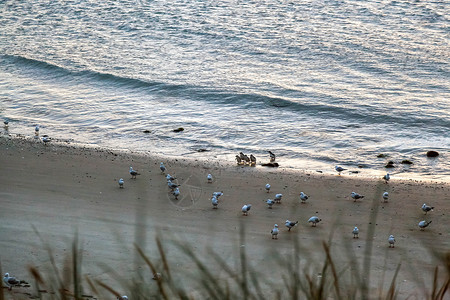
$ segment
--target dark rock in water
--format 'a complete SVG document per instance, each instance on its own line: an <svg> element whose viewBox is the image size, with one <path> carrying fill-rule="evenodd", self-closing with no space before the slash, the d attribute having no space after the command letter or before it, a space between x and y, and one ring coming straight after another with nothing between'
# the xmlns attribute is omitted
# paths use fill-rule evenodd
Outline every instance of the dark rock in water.
<svg viewBox="0 0 450 300"><path fill-rule="evenodd" d="M184 128L180 127L181 128L174 129L173 132L180 132L184 131Z"/></svg>
<svg viewBox="0 0 450 300"><path fill-rule="evenodd" d="M406 164L410 165L414 163L413 162L409 160L405 159L407 160L402 160L401 164L402 162L402 164Z"/></svg>
<svg viewBox="0 0 450 300"><path fill-rule="evenodd" d="M385 168L394 168L395 166L394 167L394 162L393 161L389 161L385 166Z"/></svg>
<svg viewBox="0 0 450 300"><path fill-rule="evenodd" d="M378 153L377 158L384 158L388 156L385 154L381 154L383 153L379 154Z"/></svg>
<svg viewBox="0 0 450 300"><path fill-rule="evenodd" d="M432 151L429 151L426 153L427 157L435 157L439 156L439 153L436 151L430 150Z"/></svg>
<svg viewBox="0 0 450 300"><path fill-rule="evenodd" d="M271 163L266 163L262 164L262 166L273 167L279 167L279 164L275 162L269 162Z"/></svg>
<svg viewBox="0 0 450 300"><path fill-rule="evenodd" d="M205 152L210 151L210 150L202 148L195 150L198 152Z"/></svg>
<svg viewBox="0 0 450 300"><path fill-rule="evenodd" d="M142 132L147 134L152 132L149 130L145 130Z"/></svg>

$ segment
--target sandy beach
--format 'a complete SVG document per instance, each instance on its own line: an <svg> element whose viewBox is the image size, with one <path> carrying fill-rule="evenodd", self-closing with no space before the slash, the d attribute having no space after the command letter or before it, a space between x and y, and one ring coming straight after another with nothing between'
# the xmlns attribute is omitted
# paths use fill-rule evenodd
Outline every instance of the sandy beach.
<svg viewBox="0 0 450 300"><path fill-rule="evenodd" d="M333 258L339 270L349 266L351 261L357 262L362 271L366 246L372 244L370 255L370 294L376 297L382 285L384 294L388 289L398 264L401 263L397 284L399 299L425 299L431 291L434 268L443 263L432 252L442 255L450 251L450 183L412 180L397 180L394 175L388 184L381 179L368 179L345 173L341 175L326 175L316 172L297 172L283 168L282 157L278 158L280 168L237 166L233 161L223 162L212 159L201 161L182 159L164 161L168 173L176 177L182 194L176 201L169 191L165 177L159 169L160 158L149 155L53 144L45 145L32 139L11 139L5 136L0 138L1 211L0 250L1 270L29 282L31 286L3 290L6 297L27 297L37 294L27 267L34 266L44 274L49 266L48 246L52 249L57 265L63 270L67 268L66 261L70 256L73 239L77 231L82 255L82 273L91 279L105 282L121 293L127 293L127 282L117 282L108 270L113 270L125 278L131 278L138 272L148 273L146 266L137 257L134 243L140 246L149 258L158 261L159 256L154 237L159 236L162 240L174 275L194 295L197 288L195 282L196 266L177 248L171 244L173 240L185 242L204 260L212 259L207 249L212 249L232 267L238 269L240 248L244 247L249 263L263 280L283 284L277 257L289 257L293 252L293 243L297 240L301 248L299 255L301 267L310 270L312 275L319 275L324 259L322 241L330 241ZM265 201L278 193L283 193L282 202L269 210ZM223 190L218 209L213 209L210 201L211 193ZM211 262L211 267L219 279L229 280L226 272ZM271 239L270 231L276 222L280 227L278 240ZM323 219L315 228L306 221L313 215ZM300 222L289 232L284 224L286 219ZM352 190L366 196L355 202L349 197ZM241 207L245 204L253 205L248 216L242 216ZM418 223L423 220L433 221L424 231L419 230ZM140 172L136 179L131 179L128 171L131 166ZM300 203L299 195L301 190L310 196L305 204ZM434 207L426 216L421 208L424 202ZM389 248L388 237L392 233L396 240L395 248ZM390 195L388 203L381 203L381 196L387 190ZM448 275L442 266L438 282L443 282ZM360 230L359 239L353 239L352 230L357 225ZM367 240L368 228L374 228L373 240ZM263 284L263 288L270 296L271 284ZM118 178L124 178L124 189L119 189ZM213 182L208 184L206 177L209 172L213 175ZM240 231L241 225L245 230L245 240L241 240ZM263 186L270 182L271 189L268 194ZM156 293L157 287L154 281L152 290Z"/></svg>

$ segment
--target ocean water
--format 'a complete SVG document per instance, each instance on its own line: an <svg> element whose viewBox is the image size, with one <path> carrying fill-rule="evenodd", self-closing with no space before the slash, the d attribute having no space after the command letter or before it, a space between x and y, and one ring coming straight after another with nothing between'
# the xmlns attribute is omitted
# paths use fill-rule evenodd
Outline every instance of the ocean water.
<svg viewBox="0 0 450 300"><path fill-rule="evenodd" d="M268 161L267 149L275 152L282 167L332 172L337 164L360 171L362 175L377 176L386 172L384 166L387 160L394 160L396 168L389 170L394 176L450 179L450 1L358 1L354 0L328 1L169 1L15 1L0 2L0 117L10 122L9 131L2 134L33 136L35 124L41 126L41 132L57 140L178 157L195 158L210 158L232 162L238 152L252 153L261 161ZM436 149L441 155L436 159L427 159L424 153ZM415 163L410 166L399 164L405 158ZM178 134L171 130L179 127L186 129ZM379 153L388 154L387 158L376 158Z"/></svg>

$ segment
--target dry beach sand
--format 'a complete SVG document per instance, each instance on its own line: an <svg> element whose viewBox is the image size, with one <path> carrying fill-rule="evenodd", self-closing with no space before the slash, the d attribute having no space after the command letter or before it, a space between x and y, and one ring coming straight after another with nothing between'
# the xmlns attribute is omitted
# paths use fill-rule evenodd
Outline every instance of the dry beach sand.
<svg viewBox="0 0 450 300"><path fill-rule="evenodd" d="M36 266L43 274L48 273L49 259L46 247L50 246L58 266L62 271L71 252L71 244L77 231L82 252L82 273L93 280L98 279L125 293L125 287L110 275L108 267L120 274L125 281L139 272L148 274L146 265L137 258L134 242L141 246L150 259L158 261L159 256L155 242L155 235L161 236L173 275L195 296L196 266L184 253L171 244L171 240L186 242L205 260L212 259L207 249L211 248L233 268L239 267L239 251L244 247L250 264L261 278L282 287L283 283L277 257L292 256L294 240L298 239L301 249L299 254L301 266L319 277L324 255L321 242L331 239L332 254L338 268L343 269L355 260L362 270L364 252L369 241L366 238L372 212L377 212L371 249L370 294L378 297L380 284L386 292L398 264L402 263L397 280L400 299L423 299L430 294L434 268L442 262L433 255L430 249L440 254L450 251L449 183L409 180L396 180L395 175L387 185L380 179L368 179L345 173L341 176L284 169L281 157L280 168L250 167L237 166L232 162L220 162L213 159L202 161L180 159L164 161L168 172L177 178L181 193L180 200L174 200L159 169L160 158L152 156L106 150L52 144L44 145L31 139L12 139L3 136L0 145L0 201L0 258L2 271L30 282L31 286L3 290L6 297L28 297L37 293L27 266ZM268 209L264 201L277 193L283 193L282 203ZM224 191L217 210L212 209L210 198L213 191ZM227 273L211 261L211 267L218 279L229 280ZM278 240L271 240L270 231L276 222L280 229ZM323 219L315 228L306 222L313 214ZM355 202L349 197L352 190L365 195L363 200ZM300 222L289 233L284 225L286 219ZM424 202L435 207L426 217L420 207ZM418 230L418 222L425 219L433 223L423 231ZM302 190L311 197L306 204L300 204L299 195ZM245 204L252 204L249 216L242 216L240 209ZM131 165L142 174L131 180L128 170ZM387 240L390 233L396 237L395 248L389 248ZM391 195L388 203L381 203L381 194L387 190ZM351 231L355 225L360 229L359 239L353 239ZM441 283L448 275L442 267L439 274ZM206 176L209 172L214 176L213 183L207 183ZM122 177L125 181L124 189L120 189L117 180ZM240 240L240 227L245 227L245 240ZM271 184L271 191L267 194L264 187L267 182ZM263 287L270 296L270 284L263 284ZM317 267L308 267L308 263L318 261ZM40 233L42 241L36 233L35 229Z"/></svg>

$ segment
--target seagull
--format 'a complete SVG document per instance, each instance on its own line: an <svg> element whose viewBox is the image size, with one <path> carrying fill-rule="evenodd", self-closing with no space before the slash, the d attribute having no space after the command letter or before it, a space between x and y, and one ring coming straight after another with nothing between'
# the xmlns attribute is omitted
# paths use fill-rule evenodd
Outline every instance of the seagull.
<svg viewBox="0 0 450 300"><path fill-rule="evenodd" d="M167 180L174 180L177 179L169 174L167 174L166 177Z"/></svg>
<svg viewBox="0 0 450 300"><path fill-rule="evenodd" d="M276 158L275 154L273 152L269 151L268 152L270 156L270 162L274 162Z"/></svg>
<svg viewBox="0 0 450 300"><path fill-rule="evenodd" d="M172 190L173 190L178 187L179 187L179 185L174 183L170 180L168 180L167 183L168 183L168 187Z"/></svg>
<svg viewBox="0 0 450 300"><path fill-rule="evenodd" d="M125 294L124 296L118 296L117 299L120 300L128 300L128 298Z"/></svg>
<svg viewBox="0 0 450 300"><path fill-rule="evenodd" d="M213 178L212 179L212 175L210 173L209 175L208 173L207 178L208 183L211 183Z"/></svg>
<svg viewBox="0 0 450 300"><path fill-rule="evenodd" d="M309 197L305 194L303 193L305 192L301 192L300 195L301 204L302 203L306 203L306 201Z"/></svg>
<svg viewBox="0 0 450 300"><path fill-rule="evenodd" d="M271 209L272 209L272 207L275 202L274 200L268 199L267 199L266 203L268 204L268 208Z"/></svg>
<svg viewBox="0 0 450 300"><path fill-rule="evenodd" d="M42 137L42 141L43 141L45 145L52 140L51 139L51 138L47 136L43 136L45 137Z"/></svg>
<svg viewBox="0 0 450 300"><path fill-rule="evenodd" d="M272 239L277 239L277 238L279 231L278 226L279 225L275 224L273 229L271 231Z"/></svg>
<svg viewBox="0 0 450 300"><path fill-rule="evenodd" d="M160 169L162 173L164 173L166 169L166 167L165 167L163 162L161 162L160 165Z"/></svg>
<svg viewBox="0 0 450 300"><path fill-rule="evenodd" d="M39 127L40 126L36 125L35 130L35 135L39 135Z"/></svg>
<svg viewBox="0 0 450 300"><path fill-rule="evenodd" d="M353 192L352 191L351 196L354 200L355 203L356 201L357 200L364 198L364 195L361 195L355 192Z"/></svg>
<svg viewBox="0 0 450 300"><path fill-rule="evenodd" d="M180 195L180 192L178 187L176 187L174 191L171 193L175 196L175 200L178 200L178 196Z"/></svg>
<svg viewBox="0 0 450 300"><path fill-rule="evenodd" d="M385 184L386 182L387 184L390 179L390 175L388 172L387 174L383 176L383 179L385 180Z"/></svg>
<svg viewBox="0 0 450 300"><path fill-rule="evenodd" d="M129 172L132 177L130 177L136 179L136 176L141 174L136 170L134 170L130 165L130 169Z"/></svg>
<svg viewBox="0 0 450 300"><path fill-rule="evenodd" d="M320 219L316 216L313 216L307 221L313 224L311 225L314 227L316 227L316 224L320 222L322 220Z"/></svg>
<svg viewBox="0 0 450 300"><path fill-rule="evenodd" d="M341 174L341 172L345 170L348 170L340 166L335 166L335 170L337 171L340 176Z"/></svg>
<svg viewBox="0 0 450 300"><path fill-rule="evenodd" d="M270 184L266 184L265 187L265 188L268 194L270 192L270 188L271 188Z"/></svg>
<svg viewBox="0 0 450 300"><path fill-rule="evenodd" d="M217 209L218 207L218 198L214 196L211 198L212 206L213 204L213 209Z"/></svg>
<svg viewBox="0 0 450 300"><path fill-rule="evenodd" d="M434 209L434 207L429 206L424 203L422 206L422 209L425 213L425 215L430 211Z"/></svg>
<svg viewBox="0 0 450 300"><path fill-rule="evenodd" d="M18 280L14 277L10 277L9 274L10 273L5 273L3 280L6 285L8 286L8 290L11 290L13 286L20 284L20 281Z"/></svg>
<svg viewBox="0 0 450 300"><path fill-rule="evenodd" d="M426 228L432 221L427 222L426 220L422 220L424 221L420 221L418 225L420 228L420 230L424 230L424 228Z"/></svg>
<svg viewBox="0 0 450 300"><path fill-rule="evenodd" d="M389 244L389 248L392 248L390 247L394 248L395 247L394 243L395 245L395 239L393 235L390 235L388 239Z"/></svg>
<svg viewBox="0 0 450 300"><path fill-rule="evenodd" d="M256 158L252 153L250 156L250 162L252 165L256 165Z"/></svg>
<svg viewBox="0 0 450 300"><path fill-rule="evenodd" d="M237 154L235 158L236 160L238 165L241 165L242 164L242 160L240 156L238 155Z"/></svg>
<svg viewBox="0 0 450 300"><path fill-rule="evenodd" d="M354 227L353 232L352 230L353 236L353 238L358 238L359 236L359 231L358 227Z"/></svg>
<svg viewBox="0 0 450 300"><path fill-rule="evenodd" d="M383 203L384 203L388 202L389 194L388 192L384 192L382 196L383 198Z"/></svg>
<svg viewBox="0 0 450 300"><path fill-rule="evenodd" d="M247 216L249 211L251 208L251 204L247 204L243 206L241 210L242 210L244 216Z"/></svg>
<svg viewBox="0 0 450 300"><path fill-rule="evenodd" d="M118 181L119 186L122 190L124 183L124 182L123 178L120 178Z"/></svg>
<svg viewBox="0 0 450 300"><path fill-rule="evenodd" d="M7 129L9 125L9 122L7 121L2 122L4 123L4 128Z"/></svg>
<svg viewBox="0 0 450 300"><path fill-rule="evenodd" d="M293 227L298 224L298 221L293 222L293 221L286 220L285 225L287 228L288 226L288 231L290 231L292 227Z"/></svg>
<svg viewBox="0 0 450 300"><path fill-rule="evenodd" d="M281 200L283 195L281 194L276 194L274 200L276 203L281 204Z"/></svg>
<svg viewBox="0 0 450 300"><path fill-rule="evenodd" d="M223 194L222 190L221 192L213 192L213 194L212 195L218 199L219 199L219 197L223 195Z"/></svg>

